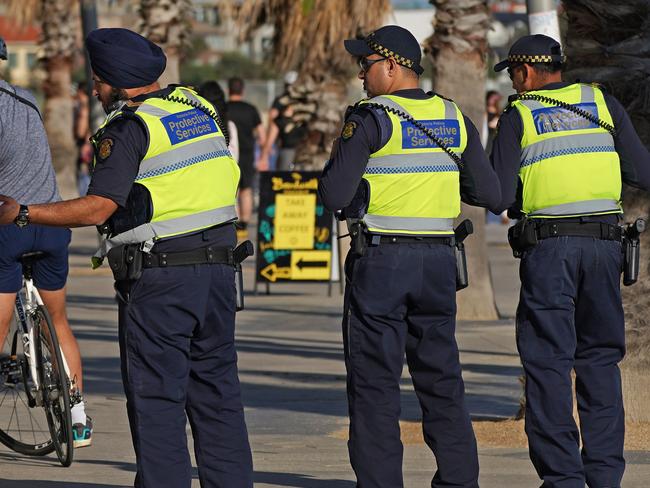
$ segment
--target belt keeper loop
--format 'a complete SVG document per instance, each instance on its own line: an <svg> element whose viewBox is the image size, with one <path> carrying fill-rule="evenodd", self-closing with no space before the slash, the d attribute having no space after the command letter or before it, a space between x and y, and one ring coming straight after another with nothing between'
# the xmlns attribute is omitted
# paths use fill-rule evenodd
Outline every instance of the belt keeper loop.
<svg viewBox="0 0 650 488"><path fill-rule="evenodd" d="M234 254L234 249L231 247L230 246L227 250L227 255L228 265L233 266L235 266L239 263L235 263Z"/></svg>
<svg viewBox="0 0 650 488"><path fill-rule="evenodd" d="M551 224L550 230L550 234L553 236L557 236L558 234L558 228L557 224L553 223L555 224Z"/></svg>
<svg viewBox="0 0 650 488"><path fill-rule="evenodd" d="M160 253L159 256L159 263L160 267L166 267L168 263L167 262L167 254L165 253Z"/></svg>
<svg viewBox="0 0 650 488"><path fill-rule="evenodd" d="M211 246L207 246L209 247L205 248L206 258L209 263L212 263L214 260L214 255L213 250Z"/></svg>

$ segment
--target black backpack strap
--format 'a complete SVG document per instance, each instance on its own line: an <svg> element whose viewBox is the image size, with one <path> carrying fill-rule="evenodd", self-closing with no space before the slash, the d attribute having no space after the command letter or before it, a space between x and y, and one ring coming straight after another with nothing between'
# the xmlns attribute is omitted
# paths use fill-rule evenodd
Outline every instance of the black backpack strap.
<svg viewBox="0 0 650 488"><path fill-rule="evenodd" d="M0 87L0 92L3 92L9 95L17 100L22 103L32 108L36 111L39 116L39 117L42 121L42 118L39 110L36 106L35 104L23 97L22 97L14 92L11 91L4 88Z"/></svg>

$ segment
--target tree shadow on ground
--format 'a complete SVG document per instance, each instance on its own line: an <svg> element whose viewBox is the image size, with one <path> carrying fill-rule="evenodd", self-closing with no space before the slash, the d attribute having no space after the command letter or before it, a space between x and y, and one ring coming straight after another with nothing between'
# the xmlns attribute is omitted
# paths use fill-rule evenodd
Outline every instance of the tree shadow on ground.
<svg viewBox="0 0 650 488"><path fill-rule="evenodd" d="M264 483L282 487L303 488L353 488L357 485L353 481L337 479L316 479L309 475L286 473L254 472L254 483Z"/></svg>
<svg viewBox="0 0 650 488"><path fill-rule="evenodd" d="M32 480L28 479L16 480L8 480L0 478L0 485L3 488L127 488L129 485L112 485L84 482L63 481L41 480Z"/></svg>

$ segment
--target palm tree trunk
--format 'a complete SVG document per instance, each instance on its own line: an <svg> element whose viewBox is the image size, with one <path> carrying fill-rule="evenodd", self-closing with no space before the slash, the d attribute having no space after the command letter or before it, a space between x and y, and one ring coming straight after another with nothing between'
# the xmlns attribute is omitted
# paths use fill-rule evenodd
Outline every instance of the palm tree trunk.
<svg viewBox="0 0 650 488"><path fill-rule="evenodd" d="M140 0L138 11L140 17L139 28L141 34L162 47L167 57L167 66L159 81L163 87L171 83L180 83L179 65L181 52L188 42L191 29L191 24L190 20L193 7L191 0Z"/></svg>
<svg viewBox="0 0 650 488"><path fill-rule="evenodd" d="M489 12L486 0L430 0L436 7L434 34L425 41L425 51L432 61L434 68L434 87L435 91L454 100L479 129L485 116L485 102L484 91L486 73L487 29L489 22ZM475 234L468 239L466 247L470 286L457 295L458 311L457 317L461 320L493 320L498 318L491 281L485 235L485 209L464 205L460 219L470 218L474 224Z"/></svg>
<svg viewBox="0 0 650 488"><path fill-rule="evenodd" d="M46 95L43 113L43 117L52 155L52 160L55 171L60 192L64 199L77 197L76 180L76 147L73 135L73 101L71 97L71 81L72 63L70 58L65 56L57 56L46 60L45 63L47 76L43 86Z"/></svg>
<svg viewBox="0 0 650 488"><path fill-rule="evenodd" d="M564 0L563 5L568 23L568 29L565 43L568 62L564 77L566 81L598 82L622 103L628 112L638 134L646 146L650 146L650 106L647 102L650 96L650 50L648 46L650 35L650 11L646 0ZM623 288L623 301L626 318L627 356L622 365L622 375L627 419L635 421L650 421L650 377L648 373L650 366L650 282L650 232L642 235L642 249L639 281L633 286ZM625 186L623 194L626 221L632 221L638 217L648 218L650 211L650 196L646 193Z"/></svg>

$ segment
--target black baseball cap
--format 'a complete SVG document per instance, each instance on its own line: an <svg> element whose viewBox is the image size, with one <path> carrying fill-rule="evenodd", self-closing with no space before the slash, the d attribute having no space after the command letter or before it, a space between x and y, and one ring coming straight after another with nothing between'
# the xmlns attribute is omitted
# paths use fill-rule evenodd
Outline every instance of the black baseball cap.
<svg viewBox="0 0 650 488"><path fill-rule="evenodd" d="M525 63L529 64L536 63L551 63L555 62L564 63L566 59L562 52L562 48L558 41L548 36L540 34L523 36L512 44L507 59L501 61L494 66L494 71L499 72L513 65Z"/></svg>
<svg viewBox="0 0 650 488"><path fill-rule="evenodd" d="M421 58L421 46L411 32L404 28L394 25L389 25L382 27L371 33L363 39L349 39L344 41L345 49L354 56L363 57L373 54L378 54L386 58L392 58L399 64L413 70L419 75L423 74L424 69L420 66Z"/></svg>

